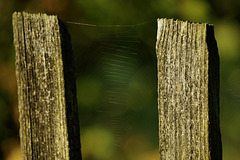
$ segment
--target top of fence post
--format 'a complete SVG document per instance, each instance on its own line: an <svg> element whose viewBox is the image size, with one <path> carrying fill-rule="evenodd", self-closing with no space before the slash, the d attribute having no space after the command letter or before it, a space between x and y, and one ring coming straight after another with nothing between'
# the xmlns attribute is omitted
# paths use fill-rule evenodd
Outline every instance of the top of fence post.
<svg viewBox="0 0 240 160"><path fill-rule="evenodd" d="M12 18L13 22L14 42L16 54L16 71L18 90L18 99L20 130L20 135L22 155L22 159L81 159L79 126L78 117L78 110L76 96L76 91L72 50L70 37L63 23L55 16L49 16L45 14L34 14L15 12Z"/></svg>
<svg viewBox="0 0 240 160"><path fill-rule="evenodd" d="M219 124L219 60L216 41L215 40L212 25L201 23L195 23L171 19L158 19L158 25L156 49L158 73L158 100L159 122L159 145L160 159L215 159L219 160L222 159L222 151L221 138Z"/></svg>

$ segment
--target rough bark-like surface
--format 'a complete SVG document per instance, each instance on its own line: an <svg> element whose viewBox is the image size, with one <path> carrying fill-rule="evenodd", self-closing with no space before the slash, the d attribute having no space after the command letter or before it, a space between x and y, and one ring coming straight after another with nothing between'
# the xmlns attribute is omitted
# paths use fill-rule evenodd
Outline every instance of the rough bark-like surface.
<svg viewBox="0 0 240 160"><path fill-rule="evenodd" d="M221 138L219 124L219 60L216 41L214 37L213 26L206 24L195 23L171 19L158 19L158 26L156 48L158 72L158 100L159 122L159 144L160 160L179 160L196 159L206 160L210 159L215 160L222 160L222 151Z"/></svg>
<svg viewBox="0 0 240 160"><path fill-rule="evenodd" d="M49 16L45 14L39 14L19 13L15 12L13 15L13 22L14 42L16 54L16 71L18 90L18 99L20 130L20 134L22 157L24 160L37 159L65 159L81 159L79 126L78 117L78 110L76 98L76 91L73 60L70 37L63 23L55 16Z"/></svg>

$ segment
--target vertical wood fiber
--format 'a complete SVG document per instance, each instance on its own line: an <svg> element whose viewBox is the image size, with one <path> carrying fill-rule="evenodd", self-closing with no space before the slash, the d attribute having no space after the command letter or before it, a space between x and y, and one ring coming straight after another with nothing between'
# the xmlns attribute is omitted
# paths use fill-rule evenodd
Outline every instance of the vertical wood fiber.
<svg viewBox="0 0 240 160"><path fill-rule="evenodd" d="M26 160L31 159L62 159L66 160L71 159L81 159L79 126L78 117L78 111L76 97L76 91L72 50L70 37L62 22L55 16L49 16L45 14L32 14L15 12L13 15L13 23L14 41L16 56L16 71L18 91L18 105L19 109L20 133L22 159Z"/></svg>
<svg viewBox="0 0 240 160"><path fill-rule="evenodd" d="M161 160L185 160L189 159L200 160L216 159L218 160L222 159L222 153L221 138L219 124L219 60L216 41L214 37L213 26L206 24L195 23L171 19L158 19L158 26L156 47L158 74L158 100L159 122L159 151Z"/></svg>

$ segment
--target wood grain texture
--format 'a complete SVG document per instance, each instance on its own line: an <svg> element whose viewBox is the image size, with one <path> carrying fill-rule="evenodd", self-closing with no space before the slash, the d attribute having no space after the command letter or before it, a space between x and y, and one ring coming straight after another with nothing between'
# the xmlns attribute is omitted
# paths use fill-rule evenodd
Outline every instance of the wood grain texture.
<svg viewBox="0 0 240 160"><path fill-rule="evenodd" d="M219 60L216 41L215 40L212 25L201 23L195 23L171 19L158 19L158 26L156 47L158 74L158 100L159 122L159 145L160 159L177 160L181 159L184 160L190 159L199 160L217 159L218 160L222 159L222 151L221 138L219 124Z"/></svg>
<svg viewBox="0 0 240 160"><path fill-rule="evenodd" d="M18 99L20 130L20 134L22 157L24 160L33 159L81 159L79 126L78 117L78 110L76 96L76 91L74 71L73 57L70 37L63 23L55 16L49 16L45 14L34 14L15 12L13 15L13 21L14 43L16 55L16 71L18 91Z"/></svg>

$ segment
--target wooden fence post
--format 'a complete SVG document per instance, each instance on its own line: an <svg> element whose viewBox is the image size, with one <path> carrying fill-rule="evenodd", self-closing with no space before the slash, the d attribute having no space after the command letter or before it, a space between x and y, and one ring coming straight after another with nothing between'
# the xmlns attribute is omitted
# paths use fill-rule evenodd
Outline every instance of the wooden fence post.
<svg viewBox="0 0 240 160"><path fill-rule="evenodd" d="M45 14L32 14L15 12L13 15L13 22L14 42L16 54L16 71L18 90L18 99L20 130L20 134L22 157L24 160L33 159L62 159L66 160L71 159L81 159L79 126L78 117L78 110L76 98L76 90L73 60L70 37L63 23L55 16L49 16Z"/></svg>
<svg viewBox="0 0 240 160"><path fill-rule="evenodd" d="M180 159L185 160L189 159L222 160L222 151L221 138L219 124L219 60L216 41L215 42L213 26L211 25L171 19L158 19L158 26L156 47L158 74L158 100L159 122L159 145L160 159L169 159L167 160Z"/></svg>

